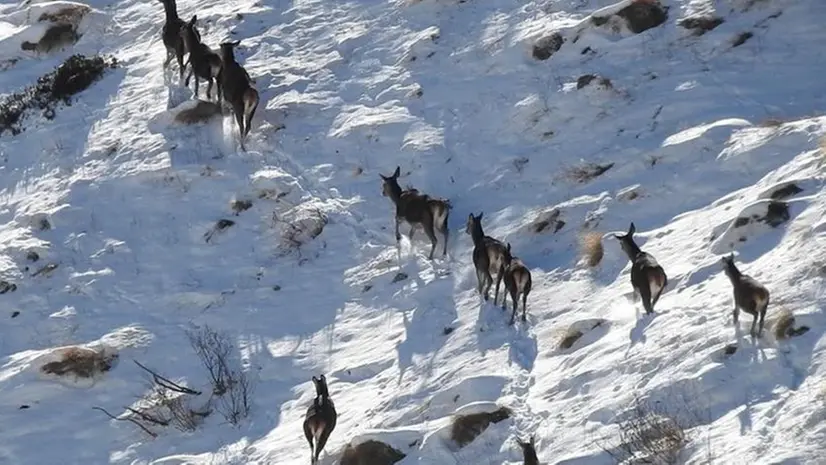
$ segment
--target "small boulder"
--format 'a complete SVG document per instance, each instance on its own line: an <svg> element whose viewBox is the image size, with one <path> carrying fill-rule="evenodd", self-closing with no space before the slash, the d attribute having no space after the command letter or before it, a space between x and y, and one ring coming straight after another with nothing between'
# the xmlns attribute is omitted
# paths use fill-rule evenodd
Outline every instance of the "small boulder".
<svg viewBox="0 0 826 465"><path fill-rule="evenodd" d="M564 38L557 32L541 38L533 45L532 52L533 58L542 61L549 59L552 55L560 49L564 42Z"/></svg>
<svg viewBox="0 0 826 465"><path fill-rule="evenodd" d="M634 33L638 34L655 27L662 25L667 20L668 14L668 8L663 6L658 0L636 0L628 6L619 11L617 15L625 20L629 29Z"/></svg>
<svg viewBox="0 0 826 465"><path fill-rule="evenodd" d="M112 369L120 356L115 352L101 349L97 350L79 346L71 346L56 351L52 354L57 357L57 360L44 364L40 369L44 374L49 374L63 377L68 376L73 376L77 378L91 378L96 377Z"/></svg>
<svg viewBox="0 0 826 465"><path fill-rule="evenodd" d="M709 31L713 30L724 22L723 18L715 16L705 15L707 16L694 16L681 19L678 23L678 25L691 31L692 35L699 36L704 34Z"/></svg>

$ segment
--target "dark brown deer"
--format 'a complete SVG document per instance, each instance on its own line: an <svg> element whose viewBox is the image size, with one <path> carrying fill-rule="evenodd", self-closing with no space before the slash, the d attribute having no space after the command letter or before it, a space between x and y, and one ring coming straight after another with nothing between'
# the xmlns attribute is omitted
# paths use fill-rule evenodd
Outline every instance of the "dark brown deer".
<svg viewBox="0 0 826 465"><path fill-rule="evenodd" d="M522 322L527 321L526 314L526 302L532 286L532 280L530 271L524 263L517 257L511 255L511 245L509 242L506 247L504 270L504 284L511 297L513 306L513 311L510 325L514 324L518 306L518 299L521 294L522 300ZM505 310L506 306L506 299L503 295L502 309Z"/></svg>
<svg viewBox="0 0 826 465"><path fill-rule="evenodd" d="M642 251L634 241L635 226L632 221L626 235L614 234L620 242L622 249L628 257L632 264L631 273L631 281L634 291L640 295L646 313L651 314L660 296L667 284L667 275L652 255Z"/></svg>
<svg viewBox="0 0 826 465"><path fill-rule="evenodd" d="M524 461L524 465L539 465L537 454L535 448L535 439L533 435L529 438L529 442L524 442L519 438L515 438L520 447L522 448Z"/></svg>
<svg viewBox="0 0 826 465"><path fill-rule="evenodd" d="M418 189L410 188L402 190L398 182L401 167L397 167L391 176L380 175L383 182L382 195L391 199L396 207L396 212L394 216L396 244L400 255L401 245L401 236L399 230L400 221L405 220L410 226L409 237L412 243L414 230L417 225L421 225L431 242L432 247L429 256L431 261L438 242L435 232L437 229L443 236L443 256L447 254L447 250L449 235L448 223L449 213L452 207L449 200L432 197L428 195L419 193Z"/></svg>
<svg viewBox="0 0 826 465"><path fill-rule="evenodd" d="M304 433L311 449L311 464L317 463L321 452L325 446L330 435L336 426L337 416L333 401L330 399L325 376L323 374L317 379L314 375L312 378L317 393L312 405L308 408L303 425Z"/></svg>
<svg viewBox="0 0 826 465"><path fill-rule="evenodd" d="M497 275L494 300L494 305L497 304L500 286L503 278L506 258L506 245L500 241L485 235L481 224L483 216L483 211L477 215L469 214L466 225L465 232L471 236L474 246L472 257L477 277L477 291L483 295L485 301L489 300L489 290L493 283L493 272ZM503 306L505 299L503 294Z"/></svg>
<svg viewBox="0 0 826 465"><path fill-rule="evenodd" d="M223 91L224 98L232 107L239 130L240 137L239 139L242 150L246 150L244 142L251 128L251 123L259 102L259 95L257 91L252 85L252 79L244 68L235 60L234 49L241 42L237 40L230 42L224 42L220 44L220 56L222 63L222 68L218 76L219 89Z"/></svg>
<svg viewBox="0 0 826 465"><path fill-rule="evenodd" d="M179 67L180 79L184 78L185 67L183 58L187 51L184 40L181 34L185 22L178 17L176 0L160 0L164 7L166 19L161 34L162 40L167 52L167 57L163 65L164 70L168 67L173 57L177 58ZM198 36L199 41L201 36Z"/></svg>
<svg viewBox="0 0 826 465"><path fill-rule="evenodd" d="M733 313L733 321L736 326L739 322L739 313L740 309L753 316L753 320L750 333L753 338L762 336L766 312L770 299L770 294L767 288L754 279L747 275L741 273L734 264L734 254L727 256L721 257L725 273L728 277L733 287L735 307ZM755 332L756 326L758 322L759 317L759 330Z"/></svg>
<svg viewBox="0 0 826 465"><path fill-rule="evenodd" d="M211 99L211 90L213 86L214 80L220 73L222 66L221 57L205 44L201 42L200 35L195 26L197 19L197 15L194 15L189 22L185 23L181 32L188 55L187 61L184 65L191 64L191 69L185 80L184 85L188 87L190 79L194 76L194 96L198 98L199 78L203 79L208 81L207 93L207 99ZM221 99L221 89L218 85L218 99L219 103Z"/></svg>

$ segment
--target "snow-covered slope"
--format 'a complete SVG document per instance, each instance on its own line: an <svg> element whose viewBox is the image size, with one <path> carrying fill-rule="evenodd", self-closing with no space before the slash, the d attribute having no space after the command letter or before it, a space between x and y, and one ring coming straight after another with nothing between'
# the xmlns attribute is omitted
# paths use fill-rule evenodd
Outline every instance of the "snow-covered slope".
<svg viewBox="0 0 826 465"><path fill-rule="evenodd" d="M377 438L408 454L401 464L486 464L523 463L515 438L535 434L541 463L603 464L635 396L678 406L695 417L681 461L688 463L824 463L826 432L824 394L824 212L823 173L826 95L823 89L826 3L785 0L672 0L667 23L637 35L585 19L610 2L593 0L249 1L180 0L181 18L197 14L203 41L214 47L227 38L242 40L236 55L254 78L262 99L245 152L238 150L232 119L192 126L173 123L171 117L192 94L178 82L176 67L163 74L162 5L155 1L92 1L85 33L74 46L45 56L19 50L20 40L33 40L37 2L0 3L0 44L7 52L0 76L4 93L21 89L74 53L115 55L121 64L49 121L31 116L22 135L0 135L0 277L17 288L0 296L0 463L56 465L113 463L306 464L309 453L300 425L314 393L310 377L325 372L340 418L321 462L329 465L350 440ZM147 391L144 374L132 359L191 386L207 386L207 377L184 333L195 323L231 333L255 385L251 416L235 429L213 414L193 433L160 428L153 439L130 423L111 420L92 406L119 414ZM527 322L508 327L508 316L476 295L466 215L483 210L486 234L508 241L534 273ZM450 258L427 261L429 246L421 232L411 245L404 234L402 263L397 263L390 201L382 196L379 173L389 174L400 165L403 183L452 201ZM770 289L769 321L786 309L811 331L777 342L770 327L756 344L747 336L752 317L742 314L739 331L731 324L732 290L719 257L735 250L738 266ZM670 282L652 317L630 300L629 263L609 233L623 231L634 221L638 243L664 266ZM101 378L82 383L59 382L39 372L55 348L76 344L119 350L119 362ZM446 439L452 415L494 404L510 407L513 417L488 428L476 441L458 451ZM789 217L776 228L745 218L765 216L772 194L791 182L803 190L786 199ZM589 229L604 235L605 257L594 270L579 260L579 238ZM720 16L724 23L695 37L677 22L697 14ZM548 60L534 59L532 46L557 31L565 43ZM568 349L557 348L569 327L590 328L597 319L603 322ZM317 238L297 237L293 228L322 218L326 223ZM580 184L583 163L614 164L600 176ZM556 208L562 224L536 232L535 222ZM234 216L231 202L250 199L252 207ZM221 218L235 223L204 240ZM58 268L36 274L47 263Z"/></svg>

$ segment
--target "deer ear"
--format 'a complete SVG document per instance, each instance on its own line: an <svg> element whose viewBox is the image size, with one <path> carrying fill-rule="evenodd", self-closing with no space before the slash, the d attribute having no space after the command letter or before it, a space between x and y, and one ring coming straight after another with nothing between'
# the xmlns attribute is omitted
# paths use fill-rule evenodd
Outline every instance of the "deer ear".
<svg viewBox="0 0 826 465"><path fill-rule="evenodd" d="M508 241L506 248L507 252L510 253L511 251L511 245Z"/></svg>
<svg viewBox="0 0 826 465"><path fill-rule="evenodd" d="M325 383L326 383L326 377L323 373L320 377L320 380Z"/></svg>
<svg viewBox="0 0 826 465"><path fill-rule="evenodd" d="M484 212L480 211L479 215L477 217L480 221L483 218Z"/></svg>
<svg viewBox="0 0 826 465"><path fill-rule="evenodd" d="M530 438L530 443L533 447L535 444L535 439L534 435L531 435Z"/></svg>
<svg viewBox="0 0 826 465"><path fill-rule="evenodd" d="M392 176L390 177L395 178L396 178L400 176L400 166L397 166L397 167L394 172Z"/></svg>
<svg viewBox="0 0 826 465"><path fill-rule="evenodd" d="M314 383L318 382L318 379L314 376L313 375L312 380Z"/></svg>
<svg viewBox="0 0 826 465"><path fill-rule="evenodd" d="M628 235L632 235L634 234L636 230L635 226L633 222L632 221L629 227L628 234Z"/></svg>
<svg viewBox="0 0 826 465"><path fill-rule="evenodd" d="M240 40L236 40L229 43L234 47L238 46L240 44Z"/></svg>

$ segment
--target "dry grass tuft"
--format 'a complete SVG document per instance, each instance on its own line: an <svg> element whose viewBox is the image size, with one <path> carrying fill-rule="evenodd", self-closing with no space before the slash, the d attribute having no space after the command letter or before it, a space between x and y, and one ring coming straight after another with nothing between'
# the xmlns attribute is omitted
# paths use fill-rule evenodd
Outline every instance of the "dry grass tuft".
<svg viewBox="0 0 826 465"><path fill-rule="evenodd" d="M56 352L60 360L47 363L40 368L43 373L61 376L72 375L79 378L92 378L108 371L113 367L118 358L118 353L108 353L102 350L96 350L78 346L67 347Z"/></svg>
<svg viewBox="0 0 826 465"><path fill-rule="evenodd" d="M581 184L588 182L602 175L614 166L614 163L601 164L589 162L577 166L569 167L564 174L565 178L573 182Z"/></svg>
<svg viewBox="0 0 826 465"><path fill-rule="evenodd" d="M602 242L602 234L595 231L590 231L580 236L580 248L582 257L585 259L587 266L591 267L595 267L599 265L604 255L604 248Z"/></svg>
<svg viewBox="0 0 826 465"><path fill-rule="evenodd" d="M460 448L469 444L483 432L484 432L491 423L498 423L510 417L512 413L507 407L503 407L493 412L484 412L457 416L454 420L451 429L450 439Z"/></svg>

